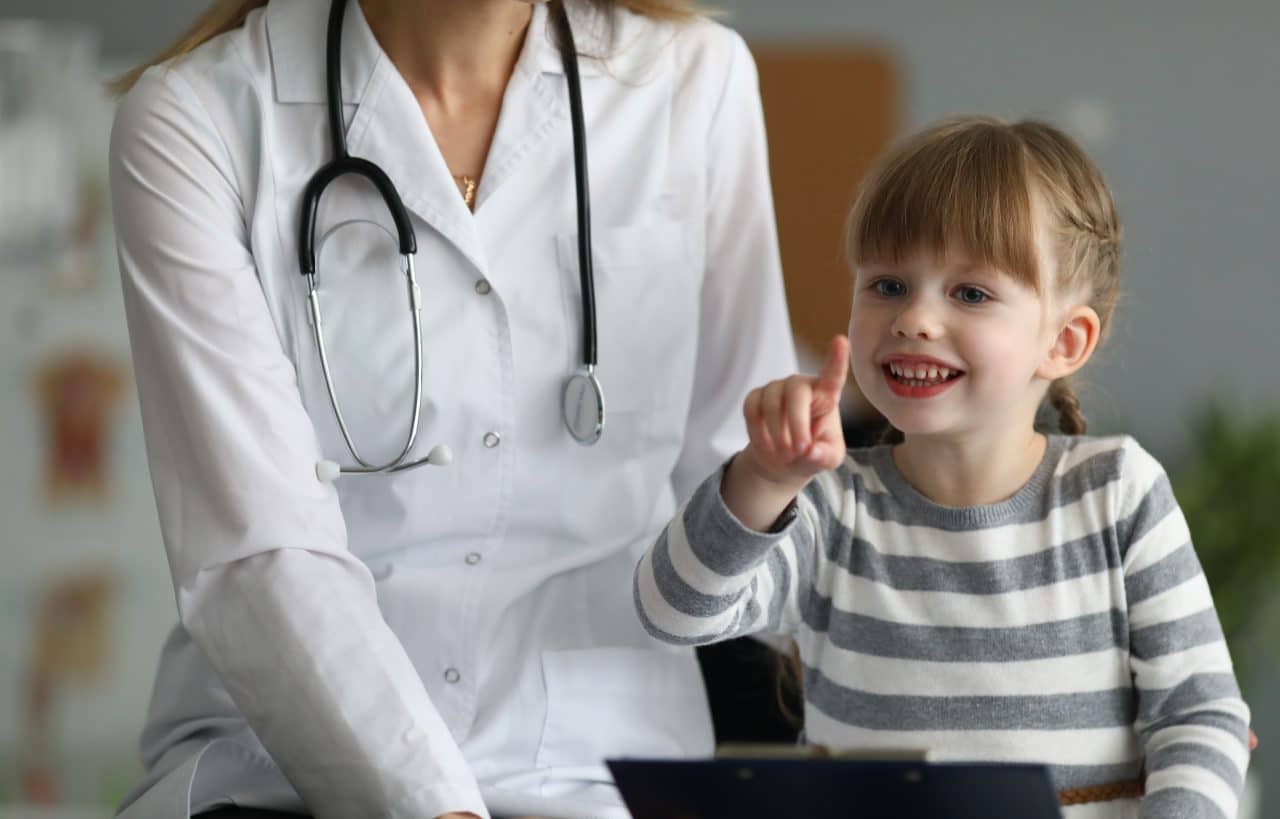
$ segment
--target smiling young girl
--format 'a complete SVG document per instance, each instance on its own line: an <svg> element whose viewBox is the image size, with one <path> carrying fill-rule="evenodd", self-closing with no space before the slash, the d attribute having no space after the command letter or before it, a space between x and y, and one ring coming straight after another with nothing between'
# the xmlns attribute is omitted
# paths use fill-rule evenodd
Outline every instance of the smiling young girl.
<svg viewBox="0 0 1280 819"><path fill-rule="evenodd" d="M1162 466L1129 437L1084 437L1085 422L1068 379L1088 361L1110 322L1117 295L1120 229L1111 195L1096 167L1071 139L1045 124L965 117L927 130L899 146L868 179L850 217L848 251L855 278L849 338L834 338L823 373L774 381L750 393L743 408L751 443L695 492L636 568L636 605L648 632L667 642L702 644L760 631L794 637L803 669L806 739L830 747L881 748L926 747L938 758L1046 762L1069 816L1234 817L1247 763L1248 710L1240 696L1212 599ZM899 443L845 451L836 402L850 368L860 390L891 423ZM1037 432L1035 417L1045 403L1057 411L1061 435Z"/></svg>

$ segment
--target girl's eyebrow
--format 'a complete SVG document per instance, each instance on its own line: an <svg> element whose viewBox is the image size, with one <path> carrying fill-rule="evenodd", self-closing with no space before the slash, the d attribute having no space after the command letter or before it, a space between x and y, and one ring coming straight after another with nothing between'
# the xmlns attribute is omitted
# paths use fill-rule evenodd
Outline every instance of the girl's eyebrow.
<svg viewBox="0 0 1280 819"><path fill-rule="evenodd" d="M976 263L967 262L956 264L929 264L922 270L914 266L898 263L875 262L858 265L857 270L868 275L877 275L890 274L904 276L911 276L929 272L938 273L948 277L976 274L985 274L993 277L997 272L988 266Z"/></svg>
<svg viewBox="0 0 1280 819"><path fill-rule="evenodd" d="M991 280L996 280L1002 275L1000 270L988 263L976 262L966 262L951 268L951 272L955 275L966 276L974 276Z"/></svg>
<svg viewBox="0 0 1280 819"><path fill-rule="evenodd" d="M882 274L892 272L903 272L903 267L899 264L892 264L880 262L866 262L856 266L856 271L871 274Z"/></svg>
<svg viewBox="0 0 1280 819"><path fill-rule="evenodd" d="M947 277L974 277L989 281L997 281L1004 274L990 263L967 260L954 263L933 263L928 268ZM866 276L885 275L894 275L908 277L920 274L922 271L910 265L901 263L879 262L864 262L856 266L855 273Z"/></svg>

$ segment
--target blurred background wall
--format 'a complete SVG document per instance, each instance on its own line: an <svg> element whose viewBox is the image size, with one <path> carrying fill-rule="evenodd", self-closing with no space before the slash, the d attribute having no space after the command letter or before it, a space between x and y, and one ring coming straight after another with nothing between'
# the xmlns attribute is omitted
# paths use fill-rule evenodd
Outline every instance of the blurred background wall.
<svg viewBox="0 0 1280 819"><path fill-rule="evenodd" d="M1046 118L1075 134L1100 163L1113 186L1125 225L1124 299L1107 349L1086 372L1085 408L1096 432L1132 432L1174 472L1204 463L1207 434L1193 423L1207 400L1219 399L1232 426L1261 436L1244 453L1265 451L1270 439L1253 425L1280 409L1279 348L1280 126L1280 5L1270 0L1136 0L1119 4L1102 0L966 0L958 2L831 0L728 0L715 4L760 54L780 220L793 315L801 341L815 343L844 328L840 313L796 308L816 286L847 295L836 234L809 238L799 227L848 204L868 146L955 112ZM133 751L161 639L175 617L146 470L102 185L110 105L87 94L74 107L60 147L76 160L75 248L52 261L17 252L0 256L0 480L0 803L40 788L17 774L32 758L69 773L57 783L65 802L105 805L136 775ZM202 0L0 0L0 18L32 18L81 26L95 39L92 73L103 77L164 46L204 8ZM1254 761L1255 780L1280 782L1280 683L1273 633L1255 625L1232 651L1248 653L1248 689L1263 745ZM833 66L870 58L883 70L867 82L884 82L885 98L814 78L831 108L785 105L805 90L773 69L816 52L835 54ZM82 476L60 492L50 482L61 422L63 445L98 459L102 487ZM1275 527L1238 537L1261 572L1280 577ZM83 396L87 389L96 408L94 418L58 420L59 395ZM838 172L821 181L787 159L802 153L811 134L809 156L830 156ZM4 137L0 185L13 182L20 143ZM1210 571L1217 597L1254 593L1223 582ZM1280 787L1271 786L1264 815L1280 815ZM1253 474L1251 487L1280 468L1267 460ZM99 645L101 657L85 659L76 646ZM839 154L844 123L853 162ZM32 748L33 732L42 732L48 747Z"/></svg>

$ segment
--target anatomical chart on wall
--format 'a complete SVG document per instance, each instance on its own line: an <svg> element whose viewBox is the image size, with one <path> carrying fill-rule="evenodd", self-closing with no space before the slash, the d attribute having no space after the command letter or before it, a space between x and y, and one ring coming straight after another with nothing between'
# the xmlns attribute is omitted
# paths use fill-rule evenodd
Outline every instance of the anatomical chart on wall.
<svg viewBox="0 0 1280 819"><path fill-rule="evenodd" d="M35 397L44 426L45 451L44 464L44 497L52 506L80 499L104 504L109 496L109 471L110 437L115 429L116 409L128 377L125 368L112 359L87 349L75 349L57 355L39 367L35 380Z"/></svg>

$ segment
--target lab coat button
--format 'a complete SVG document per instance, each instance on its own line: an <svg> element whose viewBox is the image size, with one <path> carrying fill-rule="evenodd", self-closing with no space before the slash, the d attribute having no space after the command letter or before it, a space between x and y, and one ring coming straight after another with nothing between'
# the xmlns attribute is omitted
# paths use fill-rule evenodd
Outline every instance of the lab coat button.
<svg viewBox="0 0 1280 819"><path fill-rule="evenodd" d="M486 279L478 279L475 284L475 291L480 295L488 295L491 291L491 287L489 283Z"/></svg>
<svg viewBox="0 0 1280 819"><path fill-rule="evenodd" d="M447 683L457 683L460 679L460 673L457 669L449 668L444 673L444 677Z"/></svg>
<svg viewBox="0 0 1280 819"><path fill-rule="evenodd" d="M483 438L483 443L486 448L494 448L499 445L501 438L497 432L490 431L485 434Z"/></svg>
<svg viewBox="0 0 1280 819"><path fill-rule="evenodd" d="M474 565L478 564L481 560L481 554L472 552L466 555L465 562L469 565Z"/></svg>

